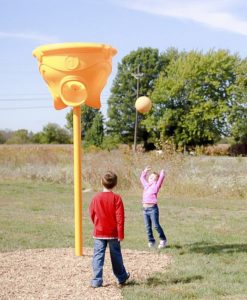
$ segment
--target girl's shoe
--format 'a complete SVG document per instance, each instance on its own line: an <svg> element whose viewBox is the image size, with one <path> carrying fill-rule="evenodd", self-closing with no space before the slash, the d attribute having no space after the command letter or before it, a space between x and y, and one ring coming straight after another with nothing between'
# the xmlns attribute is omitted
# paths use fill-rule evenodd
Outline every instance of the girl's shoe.
<svg viewBox="0 0 247 300"><path fill-rule="evenodd" d="M167 243L167 240L161 240L159 246L158 244L158 249L162 249L166 247Z"/></svg>

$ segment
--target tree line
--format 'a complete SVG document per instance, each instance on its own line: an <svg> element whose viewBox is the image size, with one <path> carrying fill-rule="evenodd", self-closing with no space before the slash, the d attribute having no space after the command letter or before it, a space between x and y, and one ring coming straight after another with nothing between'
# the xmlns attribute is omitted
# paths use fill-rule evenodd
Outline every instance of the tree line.
<svg viewBox="0 0 247 300"><path fill-rule="evenodd" d="M139 96L145 95L149 96L153 103L152 111L144 116L139 114L138 119L139 129L137 138L145 144L172 140L176 147L185 148L218 143L222 138L228 138L237 143L246 143L247 137L247 58L243 59L237 54L231 54L226 50L210 51L203 53L198 51L182 52L172 48L160 54L157 49L145 48L132 52L124 58L118 68L118 72L113 84L109 101L107 129L109 133L119 136L122 142L127 143L133 141L133 134L135 119L134 101L136 92L136 80L133 75L136 71L138 66L141 73Z"/></svg>
<svg viewBox="0 0 247 300"><path fill-rule="evenodd" d="M247 58L242 58L237 54L232 54L227 50L211 50L205 53L198 51L179 51L174 48L170 48L163 52L153 48L139 48L125 56L118 65L118 70L112 86L108 104L107 119L105 120L101 112L86 106L82 107L82 138L86 146L91 145L104 148L111 148L119 144L132 144L134 139L135 113L135 101L138 96L149 96L153 104L152 110L146 114L138 114L138 122L137 141L147 149L160 146L167 141L172 142L177 149L185 149L215 144L224 138L231 143L247 144ZM49 124L44 127L42 132L36 134L24 133L22 129L4 142L10 143L22 139L30 142L43 143L72 143L72 111L66 115L67 124L65 129L55 124ZM3 132L0 132L0 143L4 143ZM139 83L137 91L137 72L139 72Z"/></svg>

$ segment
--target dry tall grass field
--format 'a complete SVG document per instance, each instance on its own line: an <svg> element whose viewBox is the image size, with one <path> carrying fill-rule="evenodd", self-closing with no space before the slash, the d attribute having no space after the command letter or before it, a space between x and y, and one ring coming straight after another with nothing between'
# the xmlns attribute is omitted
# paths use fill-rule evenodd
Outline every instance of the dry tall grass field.
<svg viewBox="0 0 247 300"><path fill-rule="evenodd" d="M118 188L121 190L140 190L139 176L142 169L148 165L154 170L159 171L162 167L167 171L166 187L165 191L167 196L174 197L186 196L191 197L199 197L244 198L247 194L247 158L243 157L231 157L225 156L221 157L203 156L184 156L180 154L159 154L155 151L147 153L139 153L135 154L127 148L110 151L96 151L84 153L82 159L83 189L89 189L96 190L100 188L100 179L102 174L107 170L113 170L119 175L119 181ZM6 146L4 145L0 147L0 168L1 180L25 180L49 182L68 184L73 183L73 146L69 145L26 145Z"/></svg>

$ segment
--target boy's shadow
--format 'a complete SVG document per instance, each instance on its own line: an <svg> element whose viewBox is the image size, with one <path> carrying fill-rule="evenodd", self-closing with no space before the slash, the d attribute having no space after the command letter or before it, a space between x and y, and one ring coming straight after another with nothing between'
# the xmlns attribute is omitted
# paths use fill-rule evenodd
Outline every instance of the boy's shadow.
<svg viewBox="0 0 247 300"><path fill-rule="evenodd" d="M141 284L142 283L137 281L133 279L132 280L128 280L125 284L118 286L121 288L133 286L140 286Z"/></svg>
<svg viewBox="0 0 247 300"><path fill-rule="evenodd" d="M200 275L196 275L194 276L178 277L172 278L166 279L168 278L162 279L155 276L148 277L145 281L140 281L132 280L123 285L122 288L125 287L146 285L152 287L168 285L175 284L182 284L180 283L187 284L196 281L201 280L204 278Z"/></svg>

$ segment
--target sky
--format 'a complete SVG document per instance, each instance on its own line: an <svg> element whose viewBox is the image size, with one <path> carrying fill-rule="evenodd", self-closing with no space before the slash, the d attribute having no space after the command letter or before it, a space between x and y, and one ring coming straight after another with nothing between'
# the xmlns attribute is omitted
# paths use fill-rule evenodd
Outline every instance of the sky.
<svg viewBox="0 0 247 300"><path fill-rule="evenodd" d="M171 47L186 51L195 50L206 52L211 49L228 49L232 54L237 53L243 58L247 57L247 0L111 0L0 0L0 130L11 130L26 129L33 132L41 131L49 123L56 123L63 127L66 123L66 114L70 111L69 107L62 110L55 110L51 96L46 85L38 71L38 64L31 52L38 46L47 44L73 42L88 43L101 43L110 45L117 49L118 53L113 57L112 66L112 72L101 95L102 113L107 116L107 102L113 80L116 75L118 63L132 51L142 47L149 47L156 48L161 52Z"/></svg>

